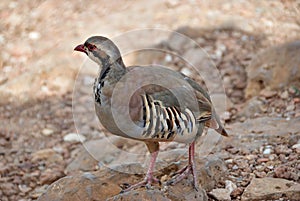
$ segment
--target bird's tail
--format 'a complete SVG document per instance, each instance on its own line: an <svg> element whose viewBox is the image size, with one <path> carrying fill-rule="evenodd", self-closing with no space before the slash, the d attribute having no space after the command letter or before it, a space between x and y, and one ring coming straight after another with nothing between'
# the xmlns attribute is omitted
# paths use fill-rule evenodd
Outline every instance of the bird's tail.
<svg viewBox="0 0 300 201"><path fill-rule="evenodd" d="M221 122L218 116L214 110L213 110L211 118L207 121L205 122L205 126L206 126L210 128L214 129L220 134L224 136L228 136L228 134Z"/></svg>

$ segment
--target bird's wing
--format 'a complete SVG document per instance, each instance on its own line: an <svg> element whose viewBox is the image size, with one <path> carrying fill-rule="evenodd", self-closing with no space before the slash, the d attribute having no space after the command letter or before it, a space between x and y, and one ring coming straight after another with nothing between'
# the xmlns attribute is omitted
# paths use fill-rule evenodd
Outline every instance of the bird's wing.
<svg viewBox="0 0 300 201"><path fill-rule="evenodd" d="M189 111L193 116L190 116L190 119L194 119L195 115L197 121L205 124L205 125L214 129L222 135L227 135L212 105L211 99L206 91L196 82L190 78L178 72L169 70L168 76L162 77L157 77L157 79L174 79L168 82L178 81L180 84L171 85L167 88L155 83L143 86L133 95L130 102L131 118L135 121L146 121L146 117L153 118L153 115L158 115L157 112L161 113L165 111L167 115L174 117L174 122L169 122L173 127L169 129L171 130L181 122L177 121L181 114L186 114L187 118L189 117ZM146 68L144 67L135 67L132 69L141 68Z"/></svg>
<svg viewBox="0 0 300 201"><path fill-rule="evenodd" d="M201 114L203 115L198 118L201 121L205 121L205 125L208 127L215 129L216 131L222 135L227 136L229 136L228 135L221 122L218 115L217 115L215 110L212 104L209 94L196 82L183 74L185 80L195 89L197 98L199 102L199 107L201 111L203 111Z"/></svg>

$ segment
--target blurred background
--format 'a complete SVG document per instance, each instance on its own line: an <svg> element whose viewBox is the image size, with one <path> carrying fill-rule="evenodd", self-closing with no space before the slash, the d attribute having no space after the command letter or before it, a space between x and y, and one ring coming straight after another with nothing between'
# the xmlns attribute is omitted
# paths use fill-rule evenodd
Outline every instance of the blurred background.
<svg viewBox="0 0 300 201"><path fill-rule="evenodd" d="M232 136L230 140L224 139L213 153L222 160L227 171L219 174L224 178L228 179L236 185L234 193L230 192L229 198L235 200L255 198L242 194L254 178L278 178L299 183L300 177L300 123L300 1L286 0L277 1L239 0L224 0L204 1L200 0L128 1L89 1L27 0L21 1L1 0L0 6L0 89L0 200L34 200L44 193L50 184L67 175L102 169L99 160L105 165L122 162L125 158L129 160L144 163L144 156L126 156L119 150L147 152L143 144L109 136L110 141L115 149L110 148L104 138L106 131L100 126L94 114L92 91L92 86L97 67L85 62L85 55L73 52L74 47L93 35L101 35L114 39L122 39L122 34L131 39L117 42L123 54L129 45L153 47L172 52L183 56L197 65L204 66L212 61L217 69L222 82L213 87L216 95L214 99L217 105L221 105L220 116ZM157 63L171 67L197 79L198 75L169 53L160 54L148 52L139 54L131 54L124 57L126 65ZM211 193L213 189L227 187L223 180L219 179L212 185L204 187L211 200L219 199ZM175 31L186 36L199 44L201 51L188 41L171 32ZM162 146L162 150L183 149L185 145L171 144ZM162 29L164 34L147 34L146 28ZM91 157L86 150L93 150L98 158ZM224 96L218 98L221 91L226 93L226 103L224 106ZM171 162L173 158L163 157L159 160ZM77 130L81 140L86 143L84 149L78 137ZM98 152L98 147L106 147Z"/></svg>

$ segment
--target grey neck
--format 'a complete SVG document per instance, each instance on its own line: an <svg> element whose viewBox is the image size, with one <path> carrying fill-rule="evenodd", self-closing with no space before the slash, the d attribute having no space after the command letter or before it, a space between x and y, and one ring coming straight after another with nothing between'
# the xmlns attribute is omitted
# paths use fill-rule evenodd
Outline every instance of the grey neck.
<svg viewBox="0 0 300 201"><path fill-rule="evenodd" d="M108 77L110 75L108 74L113 75L113 78L116 78L118 81L118 77L119 79L124 73L125 75L126 69L121 57L114 62L115 63L110 63L108 59L106 59L102 60L102 68L99 75L99 81L101 81Z"/></svg>

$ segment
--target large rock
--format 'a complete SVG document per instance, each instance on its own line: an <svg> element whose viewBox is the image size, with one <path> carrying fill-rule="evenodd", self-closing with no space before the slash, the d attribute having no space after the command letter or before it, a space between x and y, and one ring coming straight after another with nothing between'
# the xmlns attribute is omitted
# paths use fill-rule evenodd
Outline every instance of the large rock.
<svg viewBox="0 0 300 201"><path fill-rule="evenodd" d="M267 178L255 178L251 181L250 185L246 188L242 196L242 201L271 200L276 200L280 198L282 198L286 200L300 200L300 184L288 180L275 178L271 178L265 177Z"/></svg>
<svg viewBox="0 0 300 201"><path fill-rule="evenodd" d="M79 173L72 176L65 177L51 184L47 190L39 199L41 201L76 200L79 198L83 200L155 200L195 200L199 201L208 199L205 190L208 191L212 190L218 182L220 182L225 175L226 167L223 161L218 158L210 157L200 160L197 158L197 168L200 182L200 191L196 192L192 184L192 178L191 176L185 179L174 186L169 186L154 184L151 191L141 188L128 193L120 194L118 193L122 190L121 186L125 186L128 184L133 184L143 179L144 175L142 174L128 174L123 172L134 172L138 173L143 172L145 168L141 165L137 163L125 164L114 168L114 170L101 168L100 170L90 173ZM168 166L155 172L155 175L162 180L170 179L171 174L186 164L186 162L181 163L173 162ZM157 165L159 168L160 164Z"/></svg>
<svg viewBox="0 0 300 201"><path fill-rule="evenodd" d="M41 201L58 201L79 200L77 199L84 200L187 200L185 199L194 200L207 200L207 196L204 190L200 188L199 192L195 191L191 183L186 180L174 186L169 186L165 189L161 190L157 185L153 186L153 190L146 190L144 187L124 194L119 194L122 189L120 186L125 185L129 182L134 183L142 179L141 176L134 175L130 175L112 170L106 169L108 170L103 170L92 173L85 173L78 175L65 177L57 181L48 187L47 192L42 195L38 200ZM137 163L130 168L140 168Z"/></svg>
<svg viewBox="0 0 300 201"><path fill-rule="evenodd" d="M249 67L247 67L248 82L246 90L246 97L251 97L259 94L262 89L267 88L274 90L286 87L286 86L293 85L300 86L300 41L296 41L288 43L282 45L270 48L259 54L252 61Z"/></svg>
<svg viewBox="0 0 300 201"><path fill-rule="evenodd" d="M84 147L80 147L76 152L76 157L68 165L65 172L68 174L73 174L80 171L94 171L97 165L110 168L124 173L135 174L145 174L147 170L150 158L146 146L142 143L136 143L135 141L113 136L97 140L88 141L84 143ZM207 142L215 135L208 135L208 138L205 138L205 142L203 145L200 140L197 144L197 151L201 157L197 159L197 168L199 176L201 174L200 183L204 189L208 191L214 188L214 187L220 180L226 170L226 167L224 161L217 157L207 156L217 142ZM178 170L187 164L188 150L187 148L175 148L177 149L161 150L158 156L156 167L158 173L163 170L168 170L169 174L173 169ZM126 151L119 147L123 144L127 145L131 148ZM139 168L131 168L131 165L136 163L141 164ZM205 149L210 151L207 154ZM179 161L175 163L174 161Z"/></svg>

